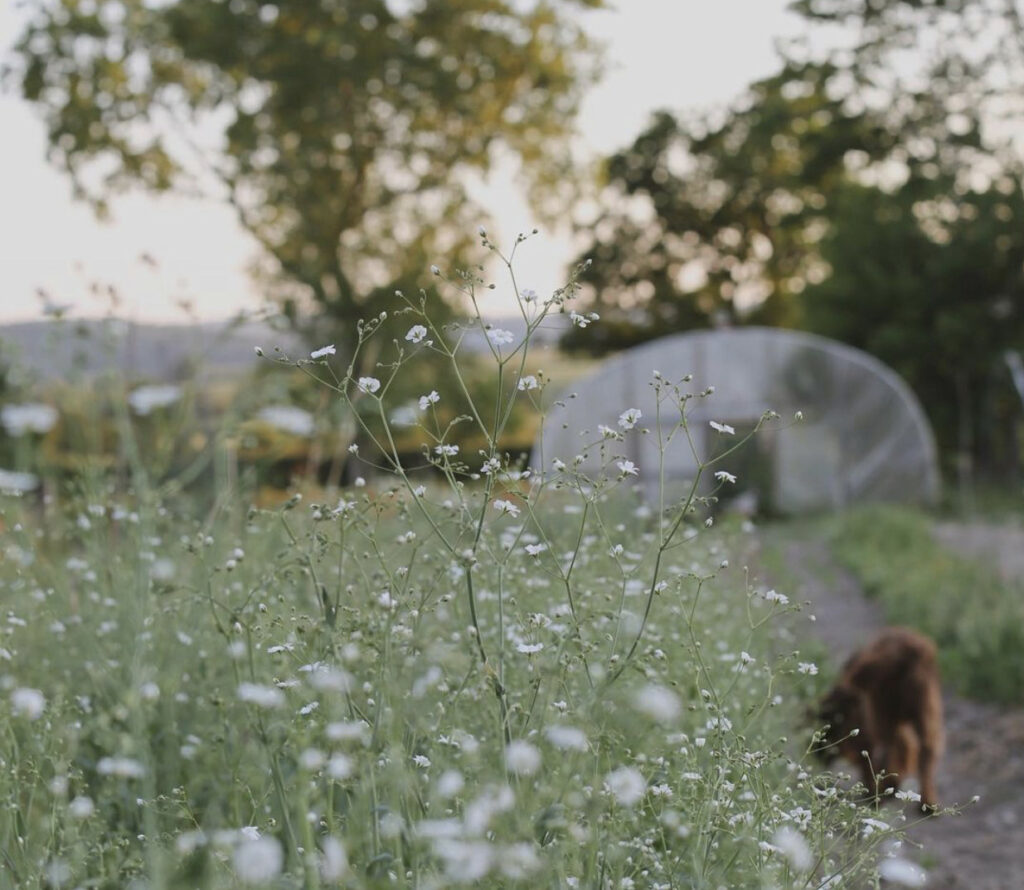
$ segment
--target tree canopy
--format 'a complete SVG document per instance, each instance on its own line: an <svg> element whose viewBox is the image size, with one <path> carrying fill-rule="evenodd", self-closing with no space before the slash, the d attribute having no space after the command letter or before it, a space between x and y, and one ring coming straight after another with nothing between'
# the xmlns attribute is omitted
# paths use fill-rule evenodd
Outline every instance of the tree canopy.
<svg viewBox="0 0 1024 890"><path fill-rule="evenodd" d="M71 174L78 194L103 209L110 195L133 186L157 191L194 189L231 202L242 225L264 246L278 294L292 313L306 301L337 321L333 334L350 349L357 317L374 312L385 295L414 284L435 257L458 255L485 217L466 196L464 170L488 170L499 143L520 158L535 194L549 192L564 176L564 161L581 93L596 74L597 53L577 22L580 9L602 6L604 0L456 0L440 3L393 0L307 0L296 4L255 0L106 0L38 0L15 51L22 94L42 110L48 127L50 160Z"/></svg>

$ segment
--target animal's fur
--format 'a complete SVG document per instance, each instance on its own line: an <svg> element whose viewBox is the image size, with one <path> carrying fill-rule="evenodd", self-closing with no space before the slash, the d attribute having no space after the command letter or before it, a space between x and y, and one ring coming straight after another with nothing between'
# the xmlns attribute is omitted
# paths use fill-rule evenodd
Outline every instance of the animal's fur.
<svg viewBox="0 0 1024 890"><path fill-rule="evenodd" d="M818 714L819 725L826 726L819 753L827 761L838 755L859 766L864 785L879 796L898 788L901 780L914 773L919 776L923 804L931 809L937 806L934 778L935 767L943 746L943 725L941 693L935 646L931 640L911 629L895 627L883 630L875 640L851 656L844 666L836 684L821 703ZM860 731L851 737L854 728Z"/></svg>

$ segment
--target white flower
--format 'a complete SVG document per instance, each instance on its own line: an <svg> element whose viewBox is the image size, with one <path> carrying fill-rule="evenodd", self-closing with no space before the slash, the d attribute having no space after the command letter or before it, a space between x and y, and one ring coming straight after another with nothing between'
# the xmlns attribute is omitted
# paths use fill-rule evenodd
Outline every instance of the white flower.
<svg viewBox="0 0 1024 890"><path fill-rule="evenodd" d="M546 550L547 546L541 542L537 544L527 544L524 548L528 555L535 557Z"/></svg>
<svg viewBox="0 0 1024 890"><path fill-rule="evenodd" d="M815 663L801 662L798 665L798 671L801 673L813 676L818 674L818 668Z"/></svg>
<svg viewBox="0 0 1024 890"><path fill-rule="evenodd" d="M523 288L520 292L520 296L523 301L529 303L537 301L538 295L534 289L530 288Z"/></svg>
<svg viewBox="0 0 1024 890"><path fill-rule="evenodd" d="M543 643L535 643L531 644L525 643L518 643L516 648L518 652L529 655L535 654L543 650L544 646Z"/></svg>
<svg viewBox="0 0 1024 890"><path fill-rule="evenodd" d="M524 740L514 740L507 747L505 753L506 765L509 771L518 775L529 776L537 772L541 764L541 752L535 746Z"/></svg>
<svg viewBox="0 0 1024 890"><path fill-rule="evenodd" d="M500 514L507 514L514 517L518 516L520 512L520 508L514 503L508 500L496 499L493 503L493 505Z"/></svg>
<svg viewBox="0 0 1024 890"><path fill-rule="evenodd" d="M318 359L327 356L336 354L336 348L332 343L331 345L327 345L310 353L311 359Z"/></svg>
<svg viewBox="0 0 1024 890"><path fill-rule="evenodd" d="M762 595L764 599L769 602L777 603L781 605L787 605L789 601L787 596L777 592L773 589L771 589Z"/></svg>
<svg viewBox="0 0 1024 890"><path fill-rule="evenodd" d="M652 683L643 687L633 700L634 708L660 723L669 723L675 720L681 712L681 704L677 695L667 687Z"/></svg>
<svg viewBox="0 0 1024 890"><path fill-rule="evenodd" d="M287 405L271 405L261 409L257 415L258 419L278 429L296 436L307 437L313 434L315 427L314 415L300 407Z"/></svg>
<svg viewBox="0 0 1024 890"><path fill-rule="evenodd" d="M40 691L32 688L23 687L14 689L11 694L11 710L16 715L26 717L30 720L34 720L41 716L46 706L45 697Z"/></svg>
<svg viewBox="0 0 1024 890"><path fill-rule="evenodd" d="M517 388L521 391L525 391L537 389L539 386L537 379L534 375L525 375L518 381Z"/></svg>
<svg viewBox="0 0 1024 890"><path fill-rule="evenodd" d="M642 413L639 409L631 408L619 415L618 424L623 430L628 430L633 429L642 416Z"/></svg>
<svg viewBox="0 0 1024 890"><path fill-rule="evenodd" d="M361 391L368 394L375 394L379 389L381 384L377 378L366 376L368 377L360 377L357 383L357 388Z"/></svg>
<svg viewBox="0 0 1024 890"><path fill-rule="evenodd" d="M879 865L879 875L886 881L903 886L916 888L926 886L927 880L927 873L919 866L907 860L898 858L883 860Z"/></svg>
<svg viewBox="0 0 1024 890"><path fill-rule="evenodd" d="M550 743L555 747L564 750L586 751L587 747L587 739L583 731L575 727L563 725L550 725L545 730L545 735Z"/></svg>
<svg viewBox="0 0 1024 890"><path fill-rule="evenodd" d="M238 685L237 694L240 701L251 703L264 708L273 708L282 707L285 703L285 697L281 690L274 687L246 682Z"/></svg>
<svg viewBox="0 0 1024 890"><path fill-rule="evenodd" d="M166 407L178 401L182 395L181 387L171 384L164 385L146 385L138 387L129 394L128 399L129 404L134 412L141 416L149 415L153 409Z"/></svg>
<svg viewBox="0 0 1024 890"><path fill-rule="evenodd" d="M10 471L0 468L0 493L18 495L27 493L37 488L39 484L39 478L33 474L25 472Z"/></svg>
<svg viewBox="0 0 1024 890"><path fill-rule="evenodd" d="M721 482L735 483L737 480L736 476L726 471L717 471L714 475L717 480Z"/></svg>
<svg viewBox="0 0 1024 890"><path fill-rule="evenodd" d="M104 757L97 763L97 771L102 775L111 775L126 778L140 778L145 775L146 770L143 764L137 760L126 757Z"/></svg>
<svg viewBox="0 0 1024 890"><path fill-rule="evenodd" d="M19 437L27 432L43 434L53 428L59 417L58 411L50 405L39 403L5 405L0 411L0 421L10 436Z"/></svg>
<svg viewBox="0 0 1024 890"><path fill-rule="evenodd" d="M420 411L425 411L430 405L438 403L440 399L439 394L433 390L428 394L420 397L418 401Z"/></svg>
<svg viewBox="0 0 1024 890"><path fill-rule="evenodd" d="M617 466L623 475L638 475L639 471L635 464L629 460L625 460L617 462Z"/></svg>
<svg viewBox="0 0 1024 890"><path fill-rule="evenodd" d="M452 838L439 838L433 842L434 853L443 861L445 878L452 884L475 884L486 876L493 863L494 850L488 841L465 841Z"/></svg>
<svg viewBox="0 0 1024 890"><path fill-rule="evenodd" d="M459 445L444 444L436 446L434 450L436 454L444 456L454 456L458 454L459 450Z"/></svg>
<svg viewBox="0 0 1024 890"><path fill-rule="evenodd" d="M642 799L647 789L647 783L639 771L631 767L621 767L605 775L604 781L605 787L616 799L619 804L626 807L632 807Z"/></svg>
<svg viewBox="0 0 1024 890"><path fill-rule="evenodd" d="M353 762L349 757L341 753L335 753L328 762L326 768L327 775L334 780L341 781L350 777L353 772Z"/></svg>
<svg viewBox="0 0 1024 890"><path fill-rule="evenodd" d="M427 756L417 754L412 757L412 760L415 765L421 768L428 768L431 766L431 762Z"/></svg>
<svg viewBox="0 0 1024 890"><path fill-rule="evenodd" d="M569 315L573 325L582 328L586 328L590 323L599 319L599 315L594 311L585 315L572 310Z"/></svg>
<svg viewBox="0 0 1024 890"><path fill-rule="evenodd" d="M95 806L92 800L87 796L79 795L69 802L68 808L70 815L76 819L84 819L89 817L95 811Z"/></svg>
<svg viewBox="0 0 1024 890"><path fill-rule="evenodd" d="M560 459L556 458L552 461L553 468L558 472L562 472L566 469L566 465L564 461Z"/></svg>
<svg viewBox="0 0 1024 890"><path fill-rule="evenodd" d="M485 461L481 467L480 472L485 475L488 475L501 469L501 459L493 457Z"/></svg>
<svg viewBox="0 0 1024 890"><path fill-rule="evenodd" d="M233 856L233 865L238 878L245 884L264 884L272 882L281 871L283 864L283 852L280 844L274 837L258 837L260 838L243 840L235 849Z"/></svg>
<svg viewBox="0 0 1024 890"><path fill-rule="evenodd" d="M349 871L349 864L346 851L341 841L336 838L329 836L322 843L322 855L320 861L320 870L322 878L326 881L332 883L340 882Z"/></svg>
<svg viewBox="0 0 1024 890"><path fill-rule="evenodd" d="M440 270L437 265L431 265L430 269L432 274L435 276L440 276Z"/></svg>
<svg viewBox="0 0 1024 890"><path fill-rule="evenodd" d="M428 332L426 327L422 325L413 325L405 335L406 340L415 344L422 342L426 336Z"/></svg>
<svg viewBox="0 0 1024 890"><path fill-rule="evenodd" d="M437 784L437 791L440 796L446 799L454 797L463 789L465 782L464 778L461 773L456 770L448 769L439 778Z"/></svg>
<svg viewBox="0 0 1024 890"><path fill-rule="evenodd" d="M803 835L795 829L784 825L777 830L773 836L772 843L789 861L793 869L798 872L807 872L815 862L809 846Z"/></svg>
<svg viewBox="0 0 1024 890"><path fill-rule="evenodd" d="M619 434L614 429L603 424L598 424L598 433L605 439L614 438Z"/></svg>
<svg viewBox="0 0 1024 890"><path fill-rule="evenodd" d="M709 424L713 429L722 434L731 435L735 435L735 430L732 426L714 421L709 421Z"/></svg>
<svg viewBox="0 0 1024 890"><path fill-rule="evenodd" d="M499 346L512 343L514 339L514 335L508 330L497 328L493 328L487 331L488 340L495 346Z"/></svg>

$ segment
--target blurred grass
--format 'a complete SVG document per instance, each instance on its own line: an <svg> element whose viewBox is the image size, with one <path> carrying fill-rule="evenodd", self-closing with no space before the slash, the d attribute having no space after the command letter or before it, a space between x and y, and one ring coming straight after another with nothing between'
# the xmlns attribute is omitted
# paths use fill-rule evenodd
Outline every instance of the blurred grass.
<svg viewBox="0 0 1024 890"><path fill-rule="evenodd" d="M831 544L838 559L857 575L868 595L881 601L889 623L913 626L934 638L939 647L944 680L962 693L975 698L1003 702L1024 701L1021 679L1024 675L1024 583L1003 581L993 566L949 551L933 535L931 518L917 510L888 506L873 506L853 510L837 518L831 530Z"/></svg>

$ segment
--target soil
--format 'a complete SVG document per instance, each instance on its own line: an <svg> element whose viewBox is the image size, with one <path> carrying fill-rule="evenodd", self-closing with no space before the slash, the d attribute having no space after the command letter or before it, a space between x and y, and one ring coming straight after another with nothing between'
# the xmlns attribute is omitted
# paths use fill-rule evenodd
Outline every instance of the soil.
<svg viewBox="0 0 1024 890"><path fill-rule="evenodd" d="M944 890L1020 890L1024 887L1024 710L1003 708L945 695L946 748L937 773L938 793L942 806L964 806L962 813L929 818L909 830L907 856L919 862L928 872L927 887ZM826 542L809 529L795 540L789 532L777 539L792 584L791 598L809 602L815 619L810 628L835 656L837 666L885 625L878 606L866 598L856 578L836 563ZM1024 530L989 526L947 525L936 529L942 541L968 555L992 559L1007 578L1024 578ZM978 803L969 803L974 795L979 795Z"/></svg>

